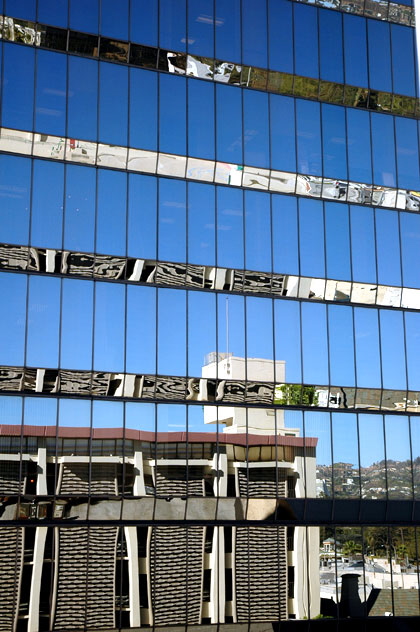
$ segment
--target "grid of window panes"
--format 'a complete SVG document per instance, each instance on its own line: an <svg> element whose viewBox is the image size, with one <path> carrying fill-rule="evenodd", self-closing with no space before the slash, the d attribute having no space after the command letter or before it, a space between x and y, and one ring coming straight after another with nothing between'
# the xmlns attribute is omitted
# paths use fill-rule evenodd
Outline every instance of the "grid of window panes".
<svg viewBox="0 0 420 632"><path fill-rule="evenodd" d="M412 5L370 0L307 3L283 0L0 0L2 96L0 115L0 293L4 301L0 324L0 627L7 632L108 629L203 629L259 631L293 619L373 619L377 617L419 617L420 423L420 225L419 116Z"/></svg>

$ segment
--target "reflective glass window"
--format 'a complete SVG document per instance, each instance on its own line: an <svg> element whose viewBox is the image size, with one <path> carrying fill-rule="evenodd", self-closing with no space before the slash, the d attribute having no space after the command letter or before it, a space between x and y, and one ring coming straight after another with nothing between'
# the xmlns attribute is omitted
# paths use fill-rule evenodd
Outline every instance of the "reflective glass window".
<svg viewBox="0 0 420 632"><path fill-rule="evenodd" d="M27 20L36 20L36 0L5 0L5 6L4 10L6 15L16 17L23 18Z"/></svg>
<svg viewBox="0 0 420 632"><path fill-rule="evenodd" d="M270 135L271 169L296 172L296 150L295 127L295 114L294 99L273 94L269 94L269 101L270 127Z"/></svg>
<svg viewBox="0 0 420 632"><path fill-rule="evenodd" d="M30 241L32 245L39 247L62 248L62 230L64 195L64 166L53 162L34 160L33 179L32 202L32 216Z"/></svg>
<svg viewBox="0 0 420 632"><path fill-rule="evenodd" d="M398 94L416 96L415 85L415 75L414 30L409 27L395 24L391 24L392 61L393 73L393 91Z"/></svg>
<svg viewBox="0 0 420 632"><path fill-rule="evenodd" d="M92 428L121 428L123 425L123 403L121 402L99 401L97 400L93 402L92 411Z"/></svg>
<svg viewBox="0 0 420 632"><path fill-rule="evenodd" d="M100 253L116 255L125 255L126 247L126 196L127 178L125 173L108 170L98 170L98 187L96 233L96 243L95 250Z"/></svg>
<svg viewBox="0 0 420 632"><path fill-rule="evenodd" d="M125 328L124 324L125 316L125 285L113 284L101 282L95 283L95 299L94 348L93 370L101 371L124 372L124 354Z"/></svg>
<svg viewBox="0 0 420 632"><path fill-rule="evenodd" d="M376 283L377 278L376 269L376 257L375 234L373 211L371 209L358 206L350 206L351 239L353 280L371 283Z"/></svg>
<svg viewBox="0 0 420 632"><path fill-rule="evenodd" d="M273 195L272 200L273 262L273 271L279 273L297 275L299 274L298 224L297 213L297 199L293 197L278 195Z"/></svg>
<svg viewBox="0 0 420 632"><path fill-rule="evenodd" d="M54 368L58 366L59 348L59 325L61 280L57 278L37 276L29 276L28 318L26 362L29 366L39 367Z"/></svg>
<svg viewBox="0 0 420 632"><path fill-rule="evenodd" d="M334 496L337 498L343 498L356 497L360 496L360 480L357 418L356 414L348 414L332 413L333 462L334 466Z"/></svg>
<svg viewBox="0 0 420 632"><path fill-rule="evenodd" d="M245 191L245 268L249 270L266 271L271 271L271 233L270 210L270 195L252 191Z"/></svg>
<svg viewBox="0 0 420 632"><path fill-rule="evenodd" d="M99 141L106 143L126 146L128 139L127 129L128 117L128 68L119 65L101 62L99 74L100 79L99 106Z"/></svg>
<svg viewBox="0 0 420 632"><path fill-rule="evenodd" d="M420 390L420 364L419 360L420 354L420 313L416 312L407 312L404 314L405 324L406 346L407 362L408 384L408 388L415 391Z"/></svg>
<svg viewBox="0 0 420 632"><path fill-rule="evenodd" d="M179 77L167 75L159 75L159 137L160 151L182 155L186 155L186 82L183 77Z"/></svg>
<svg viewBox="0 0 420 632"><path fill-rule="evenodd" d="M355 367L354 346L353 323L353 310L346 306L334 305L328 305L328 312L329 350L330 376L331 384L341 386L355 386Z"/></svg>
<svg viewBox="0 0 420 632"><path fill-rule="evenodd" d="M65 426L90 427L91 423L91 401L80 401L73 399L68 399L60 398L59 403L59 426Z"/></svg>
<svg viewBox="0 0 420 632"><path fill-rule="evenodd" d="M65 202L64 237L64 248L78 252L94 252L94 235L95 219L96 197L96 171L83 166L73 165L67 165L66 170Z"/></svg>
<svg viewBox="0 0 420 632"><path fill-rule="evenodd" d="M162 289L158 289L158 359L157 372L161 375L186 375L186 292L182 290Z"/></svg>
<svg viewBox="0 0 420 632"><path fill-rule="evenodd" d="M399 389L403 390L407 389L406 369L404 345L404 335L403 316L402 312L395 310L379 310L380 318L381 351L383 388L390 389Z"/></svg>
<svg viewBox="0 0 420 632"><path fill-rule="evenodd" d="M161 48L169 50L182 51L186 51L186 0L159 0L159 44Z"/></svg>
<svg viewBox="0 0 420 632"><path fill-rule="evenodd" d="M360 452L361 478L362 498L373 498L377 499L386 498L386 473L384 467L375 469L375 485L374 489L369 475L373 464L378 464L385 461L384 430L383 419L382 415L359 414L359 430ZM374 436L375 440L371 441Z"/></svg>
<svg viewBox="0 0 420 632"><path fill-rule="evenodd" d="M55 426L57 422L57 399L40 397L41 398L28 398L24 400L24 409L23 416L25 425Z"/></svg>
<svg viewBox="0 0 420 632"><path fill-rule="evenodd" d="M266 3L262 3L258 0L242 0L242 62L247 65L262 67L267 67L267 24Z"/></svg>
<svg viewBox="0 0 420 632"><path fill-rule="evenodd" d="M36 130L59 136L65 135L66 103L66 94L67 90L66 86L67 64L66 56L62 54L49 51L38 50L36 81L36 92L35 125Z"/></svg>
<svg viewBox="0 0 420 632"><path fill-rule="evenodd" d="M6 155L0 155L0 204L2 209L0 227L0 242L15 244L27 244L29 233L30 199L31 173L31 160L26 158Z"/></svg>
<svg viewBox="0 0 420 632"><path fill-rule="evenodd" d="M303 382L306 384L329 384L327 328L326 317L326 305L322 304L308 303L301 303L302 317L302 350L303 372Z"/></svg>
<svg viewBox="0 0 420 632"><path fill-rule="evenodd" d="M402 260L402 264L403 286L410 287L420 288L420 268L418 264L418 255L420 251L420 216L412 213L400 213L401 248Z"/></svg>
<svg viewBox="0 0 420 632"><path fill-rule="evenodd" d="M215 213L215 186L195 183L188 184L188 261L192 263L198 263L211 266L216 265L216 250L215 237L216 231L215 226L216 222Z"/></svg>
<svg viewBox="0 0 420 632"><path fill-rule="evenodd" d="M322 175L321 143L320 114L320 104L318 103L296 99L296 106L297 128L297 145L298 171L305 174L318 175Z"/></svg>
<svg viewBox="0 0 420 632"><path fill-rule="evenodd" d="M319 78L318 28L318 14L316 8L298 4L293 5L294 13L294 35L295 57L295 73L302 76Z"/></svg>
<svg viewBox="0 0 420 632"><path fill-rule="evenodd" d="M244 269L244 228L243 205L243 191L232 189L225 187L217 187L217 265L220 267Z"/></svg>
<svg viewBox="0 0 420 632"><path fill-rule="evenodd" d="M129 26L130 30L129 37L130 40L151 46L158 46L158 2L150 2L150 0L130 0L130 20Z"/></svg>
<svg viewBox="0 0 420 632"><path fill-rule="evenodd" d="M42 23L60 26L65 28L67 27L68 5L68 0L38 0L38 5L37 20Z"/></svg>
<svg viewBox="0 0 420 632"><path fill-rule="evenodd" d="M188 292L188 369L187 373L189 376L202 377L207 355L216 349L216 298L214 293L194 292Z"/></svg>
<svg viewBox="0 0 420 632"><path fill-rule="evenodd" d="M373 180L375 184L396 187L395 149L394 128L393 117L381 114L371 113L372 152L373 158Z"/></svg>
<svg viewBox="0 0 420 632"><path fill-rule="evenodd" d="M21 46L15 44L5 43L3 46L3 80L2 103L2 126L11 128L28 130L32 130L33 126L34 76L34 49L29 47Z"/></svg>
<svg viewBox="0 0 420 632"><path fill-rule="evenodd" d="M324 219L323 206L322 202L311 200L299 199L299 224L300 240L299 244L300 252L300 272L302 276L325 277L324 227Z"/></svg>
<svg viewBox="0 0 420 632"><path fill-rule="evenodd" d="M83 32L98 33L99 13L99 0L90 0L88 4L83 0L69 0L70 4L69 25L70 29Z"/></svg>
<svg viewBox="0 0 420 632"><path fill-rule="evenodd" d="M390 23L374 20L367 20L369 51L369 76L370 86L372 89L392 92L391 54L390 51Z"/></svg>
<svg viewBox="0 0 420 632"><path fill-rule="evenodd" d="M218 353L232 355L238 358L245 358L246 354L245 349L245 313L244 296L227 295L219 294L217 296L217 331Z"/></svg>
<svg viewBox="0 0 420 632"><path fill-rule="evenodd" d="M347 205L336 203L325 202L326 244L326 262L327 268L326 277L332 279L347 280L351 280L350 242L349 219L349 213Z"/></svg>
<svg viewBox="0 0 420 632"><path fill-rule="evenodd" d="M215 0L215 55L217 59L241 63L241 39L240 8L241 0Z"/></svg>
<svg viewBox="0 0 420 632"><path fill-rule="evenodd" d="M268 6L269 16L268 21L269 37L268 35L269 55L269 60L268 64L271 69L290 73L294 73L293 50L293 36L292 19L293 4L285 0L268 0Z"/></svg>
<svg viewBox="0 0 420 632"><path fill-rule="evenodd" d="M388 497L392 499L411 499L413 494L413 483L411 469L411 456L409 426L409 422L408 417L384 415L385 427L385 437L387 469Z"/></svg>
<svg viewBox="0 0 420 632"><path fill-rule="evenodd" d="M245 90L243 94L244 122L244 163L247 165L253 165L265 167L269 167L270 158L269 153L268 94L261 92L254 92Z"/></svg>
<svg viewBox="0 0 420 632"><path fill-rule="evenodd" d="M127 288L127 328L126 351L126 371L129 373L139 373L154 374L156 371L156 327L157 323L156 304L156 289L154 288L129 285Z"/></svg>
<svg viewBox="0 0 420 632"><path fill-rule="evenodd" d="M381 388L380 350L379 345L378 314L376 309L354 308L355 334L356 365L357 385L361 387Z"/></svg>
<svg viewBox="0 0 420 632"><path fill-rule="evenodd" d="M306 493L308 497L314 497L315 495L320 498L332 497L332 456L331 451L332 447L331 434L331 419L329 413L307 411L304 413L305 437L317 437L318 440L316 452L316 459L318 464L323 465L322 486L317 486L315 494L315 486L313 480L310 480L312 473L309 463L306 472Z"/></svg>
<svg viewBox="0 0 420 632"><path fill-rule="evenodd" d="M69 69L68 80L68 109L67 134L72 138L78 138L86 140L97 140L97 124L98 80L98 65L96 61L85 59L75 56L68 56Z"/></svg>
<svg viewBox="0 0 420 632"><path fill-rule="evenodd" d="M184 262L187 260L186 253L186 183L178 180L160 179L159 184L158 249L158 259L162 261L173 261Z"/></svg>
<svg viewBox="0 0 420 632"><path fill-rule="evenodd" d="M418 123L414 120L400 117L395 117L396 151L397 161L398 187L408 189L419 190L420 186L419 155L417 128Z"/></svg>
<svg viewBox="0 0 420 632"><path fill-rule="evenodd" d="M157 139L158 131L157 127L158 105L158 73L136 68L130 68L129 72L130 82L129 94L130 102L130 109L129 146L147 150L157 150Z"/></svg>
<svg viewBox="0 0 420 632"><path fill-rule="evenodd" d="M220 161L237 164L243 164L242 143L242 91L234 87L217 84L216 89L216 159Z"/></svg>
<svg viewBox="0 0 420 632"><path fill-rule="evenodd" d="M356 182L372 183L372 167L369 113L352 108L346 108L347 120L347 140L348 162L348 178Z"/></svg>
<svg viewBox="0 0 420 632"><path fill-rule="evenodd" d="M157 179L153 177L136 174L129 174L128 195L128 210L127 253L129 257L157 259Z"/></svg>
<svg viewBox="0 0 420 632"><path fill-rule="evenodd" d="M100 34L106 36L124 40L128 40L128 24L129 0L119 0L117 4L114 0L101 0L100 25Z"/></svg>
<svg viewBox="0 0 420 632"><path fill-rule="evenodd" d="M0 273L0 291L2 297L7 297L7 309L1 310L0 323L0 336L1 360L4 365L17 366L24 366L25 319L21 315L25 313L26 305L27 281L26 275L19 275L11 273Z"/></svg>
<svg viewBox="0 0 420 632"><path fill-rule="evenodd" d="M273 368L271 363L264 363L259 366L255 359L273 360L273 314L272 301L264 298L246 297L246 340L247 362L247 374L246 376L248 380L272 380Z"/></svg>
<svg viewBox="0 0 420 632"><path fill-rule="evenodd" d="M323 175L327 177L348 179L347 164L346 129L345 112L344 108L337 106L324 104L321 106L322 118L323 161Z"/></svg>
<svg viewBox="0 0 420 632"><path fill-rule="evenodd" d="M300 306L298 302L290 301L274 300L274 327L275 339L274 337L275 359L276 362L284 362L284 381L287 383L291 382L298 383L302 382L301 350ZM281 376L277 376L277 381L281 381Z"/></svg>
<svg viewBox="0 0 420 632"><path fill-rule="evenodd" d="M154 404L146 403L135 403L127 402L125 405L126 420L125 418L126 428L151 431L152 432L156 432L156 421L155 416L156 408Z"/></svg>
<svg viewBox="0 0 420 632"><path fill-rule="evenodd" d="M88 281L73 279L64 279L62 289L62 309L60 366L65 368L83 370L89 370L92 366L93 306L93 283Z"/></svg>
<svg viewBox="0 0 420 632"><path fill-rule="evenodd" d="M376 211L376 243L377 257L378 283L397 286L401 285L401 271L400 248L399 235L398 216L397 212L378 209Z"/></svg>
<svg viewBox="0 0 420 632"><path fill-rule="evenodd" d="M367 42L366 19L358 16L343 15L344 33L344 56L345 78L347 84L363 87L368 87L367 50Z"/></svg>
<svg viewBox="0 0 420 632"><path fill-rule="evenodd" d="M343 72L343 52L342 29L342 14L338 12L328 11L319 11L319 35L320 57L320 78L328 81L344 83Z"/></svg>
<svg viewBox="0 0 420 632"><path fill-rule="evenodd" d="M214 84L202 82L194 80L188 80L188 155L214 160L215 156L215 132L214 93Z"/></svg>
<svg viewBox="0 0 420 632"><path fill-rule="evenodd" d="M193 54L203 55L209 57L214 57L214 0L195 0L193 3L189 2L188 7L188 51Z"/></svg>

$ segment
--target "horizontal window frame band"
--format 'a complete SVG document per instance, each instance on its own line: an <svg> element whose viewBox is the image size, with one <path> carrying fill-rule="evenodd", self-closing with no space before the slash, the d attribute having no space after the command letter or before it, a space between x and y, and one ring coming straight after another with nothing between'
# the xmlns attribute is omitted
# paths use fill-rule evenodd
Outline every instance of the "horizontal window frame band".
<svg viewBox="0 0 420 632"><path fill-rule="evenodd" d="M362 16L371 19L393 23L402 24L415 27L415 10L414 6L399 4L385 0L379 2L378 0L357 0L358 7L355 1L343 0L290 0L290 1L335 11L338 11L347 14ZM407 11L407 17L411 14L411 24L393 19L396 14L390 16L390 10L396 13L402 10ZM377 6L378 12L375 13L374 6ZM384 18L384 9L386 13Z"/></svg>
<svg viewBox="0 0 420 632"><path fill-rule="evenodd" d="M103 282L115 282L152 287L173 288L228 294L306 301L320 301L330 304L342 304L378 308L401 309L413 311L420 311L420 289L324 278L228 268L199 264L163 261L101 254L76 252L58 249L41 248L0 243L0 272L8 272L93 280Z"/></svg>
<svg viewBox="0 0 420 632"><path fill-rule="evenodd" d="M412 96L330 81L251 66L195 55L127 42L54 27L47 26L24 20L16 20L25 24L31 24L35 29L39 26L61 35L63 42L61 48L41 43L42 31L35 31L31 41L8 39L3 35L3 41L11 43L114 63L172 74L175 67L177 75L219 83L291 97L305 98L316 101L388 114L400 115L418 119L420 115L420 99ZM70 49L70 33L75 37L91 37L96 38L95 54L86 54ZM206 75L187 74L188 61L198 61L209 68ZM111 53L108 48L121 49L126 56L124 60L122 54L117 52ZM172 73L169 67L169 57L179 65L171 63ZM103 41L105 50L101 52L100 42ZM3 16L3 20L14 20L7 16ZM229 81L222 81L219 77L223 78L227 77ZM154 65L151 61L153 55L155 59ZM2 26L0 22L0 40ZM137 62L133 59L137 53ZM229 74L223 74L229 69Z"/></svg>
<svg viewBox="0 0 420 632"><path fill-rule="evenodd" d="M342 179L268 169L246 165L232 164L188 156L99 143L66 137L61 137L32 132L0 127L0 154L8 154L99 168L166 177L194 182L202 182L264 192L357 205L417 213L420 212L420 192L407 189L351 181Z"/></svg>
<svg viewBox="0 0 420 632"><path fill-rule="evenodd" d="M283 410L323 410L331 412L364 412L399 415L420 415L420 391L351 387L342 386L268 382L252 380L228 380L216 377L168 376L153 374L135 374L101 371L13 366L0 366L0 394L64 397L91 398L113 401L140 401L152 403L191 403L195 405L238 407ZM290 405L285 399L293 399Z"/></svg>

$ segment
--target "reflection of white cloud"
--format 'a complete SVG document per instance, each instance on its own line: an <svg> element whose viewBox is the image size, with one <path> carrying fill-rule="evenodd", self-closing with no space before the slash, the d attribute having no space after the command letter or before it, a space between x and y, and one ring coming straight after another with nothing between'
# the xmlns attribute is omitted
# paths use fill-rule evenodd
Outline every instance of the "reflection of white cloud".
<svg viewBox="0 0 420 632"><path fill-rule="evenodd" d="M160 218L160 223L165 224L174 224L175 222L176 221L172 218Z"/></svg>
<svg viewBox="0 0 420 632"><path fill-rule="evenodd" d="M226 209L222 211L222 215L235 216L242 216L242 212L241 210L231 209Z"/></svg>
<svg viewBox="0 0 420 632"><path fill-rule="evenodd" d="M185 429L185 424L168 424L168 427L177 428L181 428Z"/></svg>
<svg viewBox="0 0 420 632"><path fill-rule="evenodd" d="M185 209L185 203L179 202L169 201L165 201L162 206L168 207L172 207Z"/></svg>

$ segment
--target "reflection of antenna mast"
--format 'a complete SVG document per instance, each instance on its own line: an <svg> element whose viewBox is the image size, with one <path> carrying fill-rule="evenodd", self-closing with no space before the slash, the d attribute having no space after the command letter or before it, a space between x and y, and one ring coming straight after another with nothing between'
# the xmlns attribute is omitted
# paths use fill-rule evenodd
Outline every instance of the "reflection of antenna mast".
<svg viewBox="0 0 420 632"><path fill-rule="evenodd" d="M226 349L227 363L226 368L227 366L227 372L231 371L230 370L229 353L229 297L226 297Z"/></svg>

